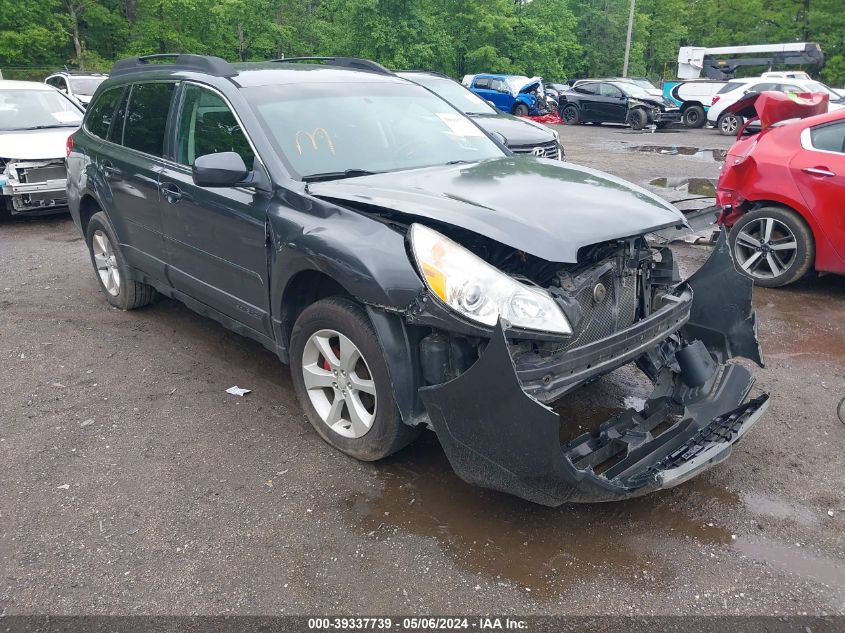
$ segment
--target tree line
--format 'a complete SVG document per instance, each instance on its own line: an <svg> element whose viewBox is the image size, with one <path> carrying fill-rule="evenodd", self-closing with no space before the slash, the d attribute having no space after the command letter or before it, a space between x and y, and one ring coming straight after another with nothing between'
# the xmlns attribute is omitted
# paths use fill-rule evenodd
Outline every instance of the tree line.
<svg viewBox="0 0 845 633"><path fill-rule="evenodd" d="M42 78L47 70L65 67L107 71L115 60L130 55L173 52L213 54L235 62L307 55L340 55L371 58L391 68L437 70L458 78L465 74L488 71L540 76L558 81L573 77L617 75L621 73L630 0L37 0L0 0L0 68L7 78ZM657 79L675 77L678 46L685 45L717 46L805 41L820 42L827 60L819 76L836 87L845 83L845 11L842 0L637 0L629 73Z"/></svg>

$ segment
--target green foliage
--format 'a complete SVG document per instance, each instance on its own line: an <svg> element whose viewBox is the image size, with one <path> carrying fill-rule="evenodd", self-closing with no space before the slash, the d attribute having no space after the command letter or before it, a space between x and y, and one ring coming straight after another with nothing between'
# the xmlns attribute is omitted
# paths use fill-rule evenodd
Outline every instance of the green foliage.
<svg viewBox="0 0 845 633"><path fill-rule="evenodd" d="M232 61L268 59L304 55L344 55L372 58L391 68L433 69L455 76L485 71L509 72L560 80L571 77L621 75L630 0L37 0L0 0L0 66L10 77L10 69L42 76L49 70L67 65L105 71L120 56L148 53L183 51L218 55ZM637 0L629 74L661 78L674 77L678 46L770 43L807 40L820 42L828 60L820 76L835 86L845 83L845 17L841 0Z"/></svg>

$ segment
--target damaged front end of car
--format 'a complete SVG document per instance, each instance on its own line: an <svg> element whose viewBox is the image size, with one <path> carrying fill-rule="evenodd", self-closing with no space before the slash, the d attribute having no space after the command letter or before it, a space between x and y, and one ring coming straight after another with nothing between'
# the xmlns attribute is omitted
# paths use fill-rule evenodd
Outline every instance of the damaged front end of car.
<svg viewBox="0 0 845 633"><path fill-rule="evenodd" d="M547 262L532 262L522 253L521 281L547 289L571 326L570 334L553 336L527 331L500 316L488 337L479 336L466 321L456 327L446 308L435 299L423 300L406 316L409 323L433 328L420 342L420 359L425 384L418 391L431 423L455 472L465 481L553 507L565 503L619 500L678 485L726 458L734 446L767 409L768 395L748 399L755 378L745 366L726 362L741 355L763 366L751 303L752 282L737 272L723 237L708 260L691 278L681 283L670 249L650 245L643 236L614 241L588 248L578 264L554 268ZM561 443L562 431L579 427L579 420L562 419L549 405L575 389L628 363L634 363L654 385L641 410L627 409L606 421L594 431ZM507 271L506 261L494 264Z"/></svg>
<svg viewBox="0 0 845 633"><path fill-rule="evenodd" d="M66 181L66 170L63 159L28 160L0 159L0 193L10 200L9 210L14 213L34 213L50 211L67 206Z"/></svg>

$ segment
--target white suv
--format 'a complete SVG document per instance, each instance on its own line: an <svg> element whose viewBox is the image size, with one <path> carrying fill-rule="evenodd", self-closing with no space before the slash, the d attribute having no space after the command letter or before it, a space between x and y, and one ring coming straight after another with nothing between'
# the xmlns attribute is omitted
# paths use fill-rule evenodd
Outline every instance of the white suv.
<svg viewBox="0 0 845 633"><path fill-rule="evenodd" d="M805 79L765 76L759 77L730 80L714 97L711 105L707 113L708 124L715 126L722 135L735 135L742 122L742 117L724 111L749 92L776 91L791 93L799 93L808 92L829 94L831 104L830 109L837 109L844 106L834 103L842 98L838 93L820 82Z"/></svg>

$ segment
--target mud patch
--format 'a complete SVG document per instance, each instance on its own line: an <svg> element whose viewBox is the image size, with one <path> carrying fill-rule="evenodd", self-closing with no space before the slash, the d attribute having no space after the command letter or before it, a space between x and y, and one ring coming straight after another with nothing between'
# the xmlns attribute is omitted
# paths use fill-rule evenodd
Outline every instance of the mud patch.
<svg viewBox="0 0 845 633"><path fill-rule="evenodd" d="M711 197L715 197L716 193L716 184L714 179L700 178L672 178L663 177L653 179L648 183L652 186L682 192L698 196Z"/></svg>
<svg viewBox="0 0 845 633"><path fill-rule="evenodd" d="M703 149L691 146L669 145L643 145L627 147L627 151L669 156L682 156L689 158L706 162L720 162L724 161L728 150L724 149Z"/></svg>

